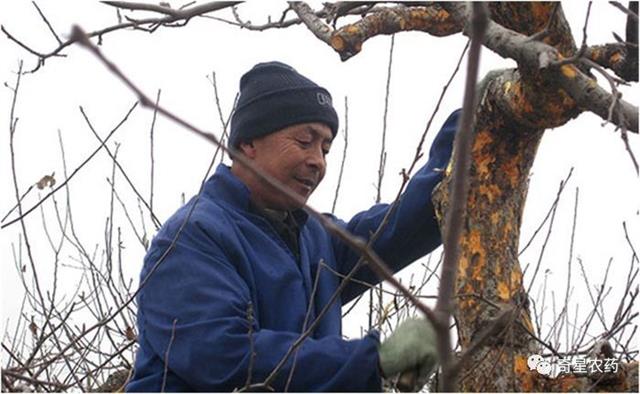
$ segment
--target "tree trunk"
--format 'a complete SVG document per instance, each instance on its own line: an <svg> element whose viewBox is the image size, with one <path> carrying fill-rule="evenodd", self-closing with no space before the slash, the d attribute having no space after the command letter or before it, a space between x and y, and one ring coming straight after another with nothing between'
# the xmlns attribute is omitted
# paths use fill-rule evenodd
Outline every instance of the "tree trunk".
<svg viewBox="0 0 640 394"><path fill-rule="evenodd" d="M463 227L457 273L454 317L462 352L468 349L481 332L491 326L498 315L509 308L517 310L499 334L495 335L467 360L459 376L460 391L583 391L591 389L625 391L637 385L637 363L622 366L617 374L610 374L596 381L588 377L569 374L553 379L529 369L528 356L542 353L543 347L535 337L530 315L527 289L523 287L522 272L518 257L521 221L528 188L528 177L544 130L563 124L581 112L575 102L557 86L545 70L528 69L521 72L514 70L496 73L483 82L475 117L471 165L468 176L470 188L466 203L466 219ZM554 3L491 3L492 19L507 28L529 36L544 29L553 11ZM576 49L569 28L560 9L550 25L544 43L554 46L565 58L573 55ZM443 219L448 208L451 163L443 181L433 195L438 217ZM451 162L457 159L455 151ZM520 70L527 65L519 64Z"/></svg>

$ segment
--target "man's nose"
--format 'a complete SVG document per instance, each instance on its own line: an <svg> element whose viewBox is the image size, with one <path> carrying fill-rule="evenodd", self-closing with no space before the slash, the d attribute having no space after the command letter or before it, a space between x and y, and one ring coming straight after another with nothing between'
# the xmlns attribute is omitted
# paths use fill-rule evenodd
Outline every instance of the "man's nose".
<svg viewBox="0 0 640 394"><path fill-rule="evenodd" d="M323 172L325 168L326 164L324 152L321 146L320 146L313 149L309 150L307 157L307 165L308 165L317 169L321 172Z"/></svg>

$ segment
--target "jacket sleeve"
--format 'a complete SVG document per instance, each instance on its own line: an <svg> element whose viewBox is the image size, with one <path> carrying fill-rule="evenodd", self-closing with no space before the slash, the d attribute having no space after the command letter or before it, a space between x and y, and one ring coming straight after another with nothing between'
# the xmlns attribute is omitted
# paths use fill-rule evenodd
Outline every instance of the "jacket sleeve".
<svg viewBox="0 0 640 394"><path fill-rule="evenodd" d="M451 156L453 141L458 124L458 120L461 110L457 109L448 117L431 146L428 161L412 178L401 197L384 230L373 245L374 249L395 273L410 263L432 251L441 244L441 237L431 197L433 190L443 177L443 171L447 165ZM378 228L391 205L387 204L378 204L367 210L356 215L347 223L342 222L343 226L352 233L367 240ZM340 240L334 239L334 249L341 273L347 274L358 260L359 256ZM366 286L354 282L346 287L342 295L343 304L348 302L361 293L367 290ZM356 279L374 284L380 281L376 274L364 265L356 275Z"/></svg>
<svg viewBox="0 0 640 394"><path fill-rule="evenodd" d="M260 322L250 316L251 291L247 282L225 255L214 239L197 223L188 223L180 235L180 240L145 285L139 299L139 325L142 335L162 362L166 359L169 371L196 391L230 391L246 386L249 370L251 384L263 382L299 337L299 333L274 331L261 328ZM378 369L377 335L371 334L359 340L345 340L338 336L306 339L295 356L295 370L288 391L380 391L381 385ZM154 262L170 247L171 238L158 236L146 264ZM283 391L293 364L292 356L270 386L276 391ZM146 391L160 391L159 386Z"/></svg>

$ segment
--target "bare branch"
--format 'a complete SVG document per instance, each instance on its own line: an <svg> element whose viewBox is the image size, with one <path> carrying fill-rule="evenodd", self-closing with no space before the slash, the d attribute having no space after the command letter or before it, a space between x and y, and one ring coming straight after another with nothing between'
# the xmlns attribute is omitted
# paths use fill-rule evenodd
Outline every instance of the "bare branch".
<svg viewBox="0 0 640 394"><path fill-rule="evenodd" d="M101 42L103 35L114 31L131 28L138 28L142 26L156 26L150 31L153 31L160 26L167 25L177 22L182 21L186 23L194 17L199 16L233 6L241 2L210 2L184 9L176 10L170 15L159 17L136 20L131 20L85 34L89 37L98 37ZM59 52L78 41L72 36L68 40L61 43L54 49L48 52L43 52L37 51L22 42L6 30L2 25L0 29L9 39L39 58L38 63L30 72L35 72L44 64L45 60L51 57L67 56ZM137 9L136 6L148 6L147 4L123 2L105 2L104 3L118 8ZM165 7L155 6L157 13L161 9L165 11L170 10Z"/></svg>
<svg viewBox="0 0 640 394"><path fill-rule="evenodd" d="M2 369L2 376L8 376L12 378L28 382L28 383L35 384L42 386L48 386L61 391L67 390L70 387L67 385L63 385L59 383L40 380L36 379L16 373L6 369Z"/></svg>
<svg viewBox="0 0 640 394"><path fill-rule="evenodd" d="M180 10L175 10L169 7L166 7L161 4L152 4L135 2L117 1L102 1L103 4L109 5L120 9L124 9L134 11L150 11L174 17L179 17L180 13Z"/></svg>
<svg viewBox="0 0 640 394"><path fill-rule="evenodd" d="M620 10L626 14L637 24L638 22L638 15L637 13L632 11L628 8L621 4L620 2L616 1L610 1L609 3Z"/></svg>
<svg viewBox="0 0 640 394"><path fill-rule="evenodd" d="M308 206L302 198L276 179L269 175L264 173L242 155L237 154L235 150L223 146L215 135L206 132L196 127L160 106L156 107L152 101L120 71L117 66L104 57L99 49L93 45L79 27L75 26L72 34L78 42L87 48L102 61L105 66L128 86L132 91L136 93L142 105L151 108L157 108L158 112L197 135L202 137L224 150L235 160L241 163L252 171L259 177L302 207L312 216L318 220L329 232L343 241L355 251L361 254L371 265L371 269L382 278L388 281L405 295L411 298L420 311L430 318L435 320L434 313L414 296L398 282L382 260L362 239L354 237L346 230L323 215Z"/></svg>
<svg viewBox="0 0 640 394"><path fill-rule="evenodd" d="M154 135L157 113L154 109L153 116L150 131L150 190L149 203L148 207L153 222L158 230L157 219L153 220L156 217L153 213L154 186L154 172L155 168L154 147ZM161 89L158 89L156 100L156 107L158 104L160 99L161 93Z"/></svg>
<svg viewBox="0 0 640 394"><path fill-rule="evenodd" d="M32 1L32 3L43 20L58 43L58 44L62 44L61 40L53 28L48 20L40 9L35 1Z"/></svg>
<svg viewBox="0 0 640 394"><path fill-rule="evenodd" d="M125 171L117 160L115 156L106 145L106 141L110 135L104 140L101 138L93 126L85 112L84 108L80 106L80 111L84 119L92 133L101 144L100 146L104 148L106 152L110 157L113 161L115 165L124 177L128 184L136 195L145 206L149 212L151 216L153 222L157 229L161 224L161 223L152 210L150 204L146 202L130 179Z"/></svg>
<svg viewBox="0 0 640 394"><path fill-rule="evenodd" d="M122 120L116 125L102 142L71 174L57 187L49 193L37 203L23 213L20 213L20 216L0 226L1 230L17 222L29 214L48 199L50 197L67 184L78 172L82 168L102 149L110 138L127 120L129 116L136 107L138 103L136 102L128 111Z"/></svg>
<svg viewBox="0 0 640 394"><path fill-rule="evenodd" d="M442 382L444 391L456 391L456 374L453 368L450 339L449 321L452 313L452 305L459 255L459 242L465 218L467 195L469 186L468 173L471 162L471 149L476 101L476 87L480 56L480 52L489 17L485 3L473 3L469 23L471 30L471 41L465 87L463 110L454 145L454 149L456 157L453 170L450 208L446 215L444 229L443 242L445 251L437 302L438 324L435 329L438 334L438 352L442 368Z"/></svg>
<svg viewBox="0 0 640 394"><path fill-rule="evenodd" d="M377 190L376 203L379 203L381 199L381 192L386 160L386 140L387 124L389 100L392 71L393 52L395 40L395 36L391 35L391 42L389 52L389 58L387 72L387 77L385 89L385 100L383 118L382 138L381 145L379 162Z"/></svg>
<svg viewBox="0 0 640 394"><path fill-rule="evenodd" d="M289 2L290 6L313 34L319 39L325 43L330 44L333 31L333 29L314 14L313 10L304 2L297 1L293 2Z"/></svg>
<svg viewBox="0 0 640 394"><path fill-rule="evenodd" d="M381 8L351 25L344 26L333 33L330 44L332 48L338 52L343 61L348 59L360 52L364 42L368 39L381 34L392 34L402 31L424 31L436 36L445 36L457 33L462 30L463 23L454 19L436 3L426 7L410 7L404 4L394 7Z"/></svg>
<svg viewBox="0 0 640 394"><path fill-rule="evenodd" d="M169 360L170 353L171 347L175 338L176 325L178 321L177 317L173 321L170 339L165 352L164 357L164 369L161 388L161 392L165 392L166 382L168 374Z"/></svg>
<svg viewBox="0 0 640 394"><path fill-rule="evenodd" d="M344 129L343 133L344 137L344 144L339 174L333 201L331 213L334 213L339 194L339 191L341 186L343 173L347 155L348 141L348 101L345 95L345 114Z"/></svg>

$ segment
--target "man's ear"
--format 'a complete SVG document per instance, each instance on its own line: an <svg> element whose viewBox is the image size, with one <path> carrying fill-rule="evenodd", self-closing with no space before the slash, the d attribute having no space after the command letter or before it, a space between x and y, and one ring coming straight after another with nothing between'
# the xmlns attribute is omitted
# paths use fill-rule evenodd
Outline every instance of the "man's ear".
<svg viewBox="0 0 640 394"><path fill-rule="evenodd" d="M238 150L243 153L246 157L251 159L255 158L256 150L253 140L248 142L241 142L239 145Z"/></svg>

